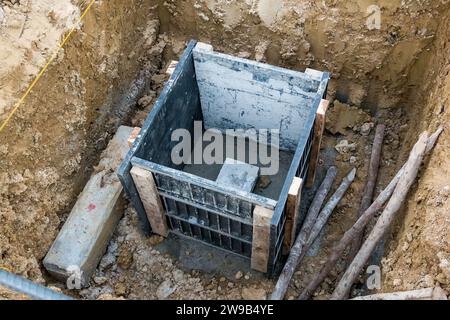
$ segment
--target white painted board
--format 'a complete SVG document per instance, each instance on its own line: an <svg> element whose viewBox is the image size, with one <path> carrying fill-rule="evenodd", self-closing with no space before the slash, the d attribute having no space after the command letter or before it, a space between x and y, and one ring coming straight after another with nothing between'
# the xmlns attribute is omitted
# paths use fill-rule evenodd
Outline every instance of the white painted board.
<svg viewBox="0 0 450 320"><path fill-rule="evenodd" d="M195 48L193 52L197 81L199 88L205 129L215 128L224 131L228 129L278 129L280 133L280 149L294 151L299 140L309 133L305 129L311 114L315 114L314 102L320 82L310 75L238 58L204 49L200 46Z"/></svg>

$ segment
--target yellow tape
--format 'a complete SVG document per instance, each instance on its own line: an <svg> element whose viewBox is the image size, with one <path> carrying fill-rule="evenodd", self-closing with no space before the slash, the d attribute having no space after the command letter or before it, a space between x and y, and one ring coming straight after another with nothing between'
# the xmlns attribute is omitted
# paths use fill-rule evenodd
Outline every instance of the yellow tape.
<svg viewBox="0 0 450 320"><path fill-rule="evenodd" d="M76 24L65 37L61 43L58 46L46 64L35 78L28 88L24 94L16 104L0 127L0 133L4 129L11 119L20 106L29 94L40 78L44 73L49 66L54 60L59 52L64 46L75 30L91 8L95 1L96 0L92 0L84 11Z"/></svg>

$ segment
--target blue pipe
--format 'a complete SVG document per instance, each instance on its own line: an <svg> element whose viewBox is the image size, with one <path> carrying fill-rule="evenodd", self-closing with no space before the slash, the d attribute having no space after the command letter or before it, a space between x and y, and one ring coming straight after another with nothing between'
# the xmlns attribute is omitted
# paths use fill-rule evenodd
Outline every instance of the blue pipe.
<svg viewBox="0 0 450 320"><path fill-rule="evenodd" d="M21 293L33 299L44 300L73 300L73 298L63 294L57 292L48 288L37 284L29 280L6 271L0 269L0 285L10 289L10 290Z"/></svg>

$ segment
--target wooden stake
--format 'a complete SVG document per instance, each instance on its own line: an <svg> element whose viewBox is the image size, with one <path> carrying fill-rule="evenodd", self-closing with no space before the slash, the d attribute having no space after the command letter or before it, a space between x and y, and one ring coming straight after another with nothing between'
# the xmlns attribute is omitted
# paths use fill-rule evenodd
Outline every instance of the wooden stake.
<svg viewBox="0 0 450 320"><path fill-rule="evenodd" d="M308 171L307 185L308 189L312 187L314 183L317 165L318 160L320 152L321 142L325 126L325 118L327 110L329 105L329 101L322 99L317 111L314 126L314 136L312 145Z"/></svg>
<svg viewBox="0 0 450 320"><path fill-rule="evenodd" d="M316 221L317 217L324 202L333 184L337 174L337 169L333 166L328 169L327 173L314 198L305 218L305 220L301 229L299 236L306 242Z"/></svg>
<svg viewBox="0 0 450 320"><path fill-rule="evenodd" d="M288 287L291 278L298 264L303 247L306 242L315 223L321 207L335 179L337 172L335 167L330 167L324 180L314 198L311 206L309 209L301 230L291 250L290 254L276 285L271 297L272 300L279 300L283 299Z"/></svg>
<svg viewBox="0 0 450 320"><path fill-rule="evenodd" d="M253 238L252 243L251 266L252 269L265 273L267 272L267 268L269 259L270 241L270 230L271 222L273 215L274 211L260 206L256 206L253 212Z"/></svg>
<svg viewBox="0 0 450 320"><path fill-rule="evenodd" d="M393 293L384 293L365 296L353 298L352 300L447 300L447 295L445 291L439 287L434 288L428 288L410 291L397 292Z"/></svg>
<svg viewBox="0 0 450 320"><path fill-rule="evenodd" d="M298 217L300 208L302 187L303 183L303 179L296 177L294 178L289 191L286 210L285 236L284 239L284 246L283 250L285 254L289 252L295 240L296 230L298 222Z"/></svg>
<svg viewBox="0 0 450 320"><path fill-rule="evenodd" d="M381 151L382 147L385 129L385 125L381 124L376 127L375 137L373 143L371 157L369 166L368 171L367 181L364 189L359 211L358 216L359 217L369 208L372 202L377 179L381 155ZM348 255L348 263L350 263L356 255L360 248L363 241L364 231L360 233L355 237Z"/></svg>
<svg viewBox="0 0 450 320"><path fill-rule="evenodd" d="M165 212L153 177L151 172L137 167L133 167L130 172L132 176L145 210L153 232L162 236L166 237L169 231L166 220Z"/></svg>
<svg viewBox="0 0 450 320"><path fill-rule="evenodd" d="M405 166L403 166L389 184L378 196L372 204L350 229L346 232L342 238L333 248L327 260L319 274L314 277L303 291L299 297L300 300L306 300L310 298L334 267L339 258L341 258L346 248L359 233L362 232L367 224L383 206L391 196L400 178L403 174ZM427 154L433 149L443 129L441 126L430 138L428 141L426 150Z"/></svg>
<svg viewBox="0 0 450 320"><path fill-rule="evenodd" d="M425 131L420 137L419 140L414 147L408 160L405 167L404 173L400 179L387 205L367 239L341 279L332 295L331 299L336 300L343 299L347 297L354 282L362 270L365 264L379 240L383 237L388 228L392 223L396 214L405 200L410 188L416 179L418 172L427 148L428 135Z"/></svg>
<svg viewBox="0 0 450 320"><path fill-rule="evenodd" d="M353 181L356 175L356 169L354 168L343 180L338 188L324 207L317 218L316 222L309 235L308 240L303 249L298 263L302 263L301 262L309 249L313 244L316 239L319 235L332 213L343 197Z"/></svg>
<svg viewBox="0 0 450 320"><path fill-rule="evenodd" d="M383 206L390 197L404 170L400 170L388 186L378 197L375 201L348 231L344 235L340 241L333 248L327 260L319 274L316 275L310 282L298 298L301 300L308 300L324 280L334 267L339 258L341 258L346 248L359 233L362 232L367 224Z"/></svg>

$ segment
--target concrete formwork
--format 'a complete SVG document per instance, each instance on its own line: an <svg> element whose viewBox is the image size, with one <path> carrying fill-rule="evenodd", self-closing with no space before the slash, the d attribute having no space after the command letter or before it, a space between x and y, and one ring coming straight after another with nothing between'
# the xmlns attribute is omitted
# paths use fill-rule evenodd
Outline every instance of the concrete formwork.
<svg viewBox="0 0 450 320"><path fill-rule="evenodd" d="M144 225L148 229L148 221L157 220L163 214L170 232L195 239L251 259L253 267L259 271L272 273L282 254L288 195L294 177L306 179L314 134L314 124L319 106L326 93L329 74L311 70L301 73L214 52L211 46L191 41L188 46L146 121L133 146L119 169L119 176ZM271 198L246 190L187 172L185 164L173 164L171 153L178 143L170 138L175 129L183 129L194 135L196 121L203 121L203 130L214 129L225 134L227 129L279 129L279 150L292 155L276 197ZM158 195L157 199L146 200L142 193L147 192L136 183L132 168L137 168L150 172L152 176L147 183L153 183ZM266 147L274 141L269 135Z"/></svg>

